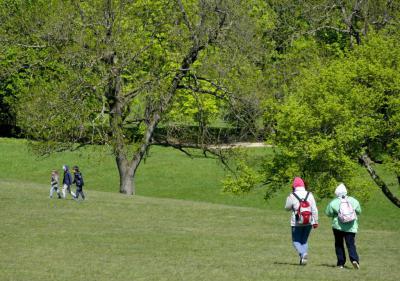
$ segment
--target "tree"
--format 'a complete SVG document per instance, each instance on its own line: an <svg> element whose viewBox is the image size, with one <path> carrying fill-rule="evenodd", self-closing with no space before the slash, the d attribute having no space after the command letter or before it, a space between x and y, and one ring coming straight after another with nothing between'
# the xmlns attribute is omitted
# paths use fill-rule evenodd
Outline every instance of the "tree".
<svg viewBox="0 0 400 281"><path fill-rule="evenodd" d="M347 53L346 57L336 60L332 64L305 71L298 79L293 91L286 99L277 116L276 134L272 138L276 146L276 157L266 165L266 177L271 183L270 194L295 175L304 176L320 197L328 197L338 182L344 182L358 197L368 198L370 191L368 182L357 176L359 164L365 167L373 180L392 203L400 208L400 201L379 176L373 165L374 162L383 163L399 178L399 115L400 95L398 67L400 60L400 54L398 46L398 34L370 34L368 42Z"/></svg>
<svg viewBox="0 0 400 281"><path fill-rule="evenodd" d="M222 54L226 55L214 61L223 70L228 48L244 41L235 40L244 34L243 23L250 19L247 13L250 3L238 0L232 1L208 0L190 1L115 1L109 0L84 2L76 1L20 1L4 0L10 11L22 11L25 17L9 12L7 22L14 22L13 28L5 31L8 46L14 46L24 39L23 47L38 46L40 53L35 61L27 59L29 67L33 72L28 91L19 97L18 112L18 123L27 135L40 142L41 152L49 153L55 150L69 149L95 142L110 144L115 156L120 178L120 193L135 194L134 178L137 168L154 142L154 130L167 115L178 93L183 95L193 91L219 97L229 92L214 79L206 77L205 65ZM246 24L251 28L251 20Z"/></svg>
<svg viewBox="0 0 400 281"><path fill-rule="evenodd" d="M398 24L398 18L400 6L396 1L388 0L352 0L348 1L340 0L325 0L323 1L305 1L295 5L300 14L303 24L296 30L301 34L313 34L320 38L331 41L335 38L346 38L348 47L353 48L354 45L360 45L364 36L368 36L369 29L380 30L397 22Z"/></svg>
<svg viewBox="0 0 400 281"><path fill-rule="evenodd" d="M0 117L1 135L9 136L13 136L17 135L19 131L16 125L16 114L14 106L18 100L18 96L24 92L32 74L28 64L26 64L27 58L33 63L37 58L37 50L43 47L34 44L30 44L32 41L31 34L27 28L24 40L20 40L14 37L13 44L10 44L11 39L9 35L15 30L17 22L23 22L24 15L23 10L19 9L14 5L16 1L0 1Z"/></svg>
<svg viewBox="0 0 400 281"><path fill-rule="evenodd" d="M396 84L396 52L392 51L396 44L399 9L398 4L393 1L299 1L266 1L272 10L276 20L269 31L262 34L264 39L276 48L263 62L262 67L269 80L267 87L274 95L267 101L264 113L265 125L272 134L266 140L274 144L275 156L273 160L266 160L263 168L256 173L243 155L238 156L237 174L235 179L230 178L225 183L225 190L237 193L246 192L262 184L267 185L266 199L271 196L294 176L303 175L321 198L330 196L338 181L344 181L360 198L367 199L370 193L369 182L364 178L356 178L362 164L380 188L394 204L398 205L397 199L374 169L373 161L383 162L397 175L396 136L383 128L397 127L397 117L390 113L390 125L382 126L380 117L382 96L385 104L394 97L392 89ZM392 59L391 64L385 61L382 54ZM383 83L378 82L381 76L386 76ZM396 97L391 103L395 111ZM371 157L379 151L380 158ZM394 141L390 145L382 139ZM379 139L378 145L370 139ZM367 151L367 146L369 152L366 157L362 152ZM264 179L258 182L261 173ZM383 130L377 134L378 127Z"/></svg>

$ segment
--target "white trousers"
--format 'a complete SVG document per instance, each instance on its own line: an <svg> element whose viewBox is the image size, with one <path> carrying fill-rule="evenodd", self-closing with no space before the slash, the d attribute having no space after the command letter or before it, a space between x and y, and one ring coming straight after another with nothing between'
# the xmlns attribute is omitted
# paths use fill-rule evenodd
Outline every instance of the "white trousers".
<svg viewBox="0 0 400 281"><path fill-rule="evenodd" d="M54 191L56 191L59 198L61 196L60 193L60 192L59 188L55 186L56 187L51 187L50 192L50 198L52 198Z"/></svg>
<svg viewBox="0 0 400 281"><path fill-rule="evenodd" d="M75 193L71 191L70 187L68 185L64 184L63 187L62 192L64 200L66 197L66 192L67 190L69 194L70 193L74 198L76 197Z"/></svg>

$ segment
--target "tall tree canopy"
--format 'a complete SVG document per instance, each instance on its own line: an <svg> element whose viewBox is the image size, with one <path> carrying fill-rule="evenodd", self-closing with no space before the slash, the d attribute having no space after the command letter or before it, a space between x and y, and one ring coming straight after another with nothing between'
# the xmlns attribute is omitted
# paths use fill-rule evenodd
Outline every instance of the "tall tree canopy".
<svg viewBox="0 0 400 281"><path fill-rule="evenodd" d="M225 190L237 193L249 191L261 182L266 185L266 199L271 196L294 177L299 175L304 177L319 197L330 197L336 185L343 181L355 195L367 200L371 193L371 180L365 177L359 177L362 166L392 203L400 207L400 201L378 173L374 163L382 163L399 182L398 160L399 156L398 143L398 109L400 94L398 86L399 44L399 5L393 1L331 1L302 1L298 2L284 1L268 1L272 6L275 15L279 20L267 37L276 47L273 62L265 67L270 73L268 87L274 94L267 105L265 113L265 123L271 133L265 140L274 145L274 159L267 158L262 168L257 172L245 163L245 157L239 161L237 178L230 178L225 183Z"/></svg>
<svg viewBox="0 0 400 281"><path fill-rule="evenodd" d="M397 37L373 34L367 42L341 59L336 60L327 66L317 66L304 72L296 81L293 92L287 97L276 117L277 122L276 133L272 138L277 147L277 154L273 162L267 165L267 178L276 184L286 181L295 174L304 176L322 197L328 196L339 180L345 182L354 193L365 198L368 194L368 183L357 177L359 162L366 167L375 181L392 202L399 206L399 201L377 177L371 165L373 160L387 163L394 173L399 176L398 164L399 158L399 109L400 104L399 71L400 55Z"/></svg>
<svg viewBox="0 0 400 281"><path fill-rule="evenodd" d="M236 69L239 63L245 66L255 63L253 54L257 48L255 32L251 10L260 1L178 0L131 1L127 0L67 1L26 1L2 0L2 20L7 26L1 30L5 43L2 49L5 54L14 47L19 51L15 60L25 67L30 75L18 97L17 117L18 123L28 137L40 141L41 152L49 153L55 150L70 149L79 145L100 142L110 144L113 149L120 177L120 192L130 194L135 192L133 180L138 166L154 140L154 130L167 116L172 116L173 103L188 96L197 97L197 106L205 104L207 95L224 100L229 92L228 87L244 77L243 73L254 76L249 68ZM197 119L204 122L206 110L201 110L203 117ZM23 55L27 49L31 55Z"/></svg>
<svg viewBox="0 0 400 281"><path fill-rule="evenodd" d="M158 143L182 148L180 126L174 127L161 139L154 133L157 127L180 123L196 124L198 134L194 146L207 149L207 126L216 119L240 128L243 134L264 135L275 146L275 158L266 161L260 175L242 161L238 162L239 177L226 181L226 189L235 192L248 191L262 179L268 184L267 198L296 174L304 176L320 197L327 197L340 180L359 196L367 198L370 194L367 181L356 177L356 170L363 167L391 201L399 207L399 201L378 174L373 163L384 163L400 181L399 154L399 97L398 54L400 3L390 0L327 0L321 1L225 0L100 0L88 1L0 0L0 121L20 125L25 135L35 140L36 147L43 153L75 148L85 144L100 143L111 145L120 175L120 192L130 194L135 193L134 180L136 170L152 144Z"/></svg>

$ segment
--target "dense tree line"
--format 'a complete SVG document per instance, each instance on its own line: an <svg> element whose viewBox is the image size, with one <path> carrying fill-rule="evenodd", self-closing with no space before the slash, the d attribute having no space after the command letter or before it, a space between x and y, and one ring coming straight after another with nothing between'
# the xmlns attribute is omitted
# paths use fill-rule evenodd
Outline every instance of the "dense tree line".
<svg viewBox="0 0 400 281"><path fill-rule="evenodd" d="M226 181L225 189L241 193L261 184L266 184L266 197L270 196L293 176L300 175L306 178L320 197L327 197L338 181L342 181L365 199L370 193L369 183L355 176L362 165L392 202L400 207L399 201L375 171L373 163L384 163L400 181L399 150L399 83L398 68L400 57L398 50L400 5L394 0L368 0L283 1L267 0L158 0L152 1L106 0L86 1L0 0L0 93L1 123L20 127L27 137L39 142L32 143L40 153L49 153L96 142L109 144L113 149L120 176L120 192L130 194L135 193L134 178L137 168L152 144L170 145L187 153L186 147L199 148L219 156L226 162L226 153L209 149L210 138L207 129L217 124L240 129L242 134L265 135L265 140L275 146L275 156L257 170L248 166L244 157L236 161L236 174ZM197 126L197 141L189 144L182 141L181 124ZM153 133L160 126L168 130L161 138Z"/></svg>

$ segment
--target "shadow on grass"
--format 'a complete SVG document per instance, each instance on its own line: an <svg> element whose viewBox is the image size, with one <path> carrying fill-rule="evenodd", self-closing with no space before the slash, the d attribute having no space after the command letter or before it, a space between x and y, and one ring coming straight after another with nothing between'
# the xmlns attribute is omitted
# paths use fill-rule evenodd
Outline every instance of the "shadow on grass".
<svg viewBox="0 0 400 281"><path fill-rule="evenodd" d="M287 265L296 266L300 266L299 263L283 262L275 261L274 264L277 265ZM336 268L337 266L330 264L318 264L315 266L323 267Z"/></svg>
<svg viewBox="0 0 400 281"><path fill-rule="evenodd" d="M287 265L296 266L300 266L299 263L282 262L275 261L274 264L279 265Z"/></svg>
<svg viewBox="0 0 400 281"><path fill-rule="evenodd" d="M335 268L338 266L331 264L318 264L317 266L324 267Z"/></svg>

